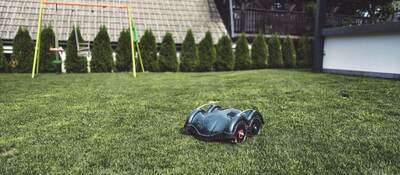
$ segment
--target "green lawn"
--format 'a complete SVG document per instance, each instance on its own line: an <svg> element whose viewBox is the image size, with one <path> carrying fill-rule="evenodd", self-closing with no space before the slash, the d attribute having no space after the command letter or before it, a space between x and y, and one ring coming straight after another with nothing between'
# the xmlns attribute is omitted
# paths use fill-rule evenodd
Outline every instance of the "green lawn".
<svg viewBox="0 0 400 175"><path fill-rule="evenodd" d="M129 73L99 74L69 74L65 75L43 74L33 81L28 74L0 74L0 174L130 174L134 173L153 174L253 174L257 173L286 174L332 174L379 173L400 174L400 81L313 73L299 70L262 70L254 71L219 73L154 73L138 74L138 79L133 79ZM264 116L266 123L262 134L241 145L199 141L180 132L188 113L194 108L211 100L220 101L221 105L242 108L258 108Z"/></svg>

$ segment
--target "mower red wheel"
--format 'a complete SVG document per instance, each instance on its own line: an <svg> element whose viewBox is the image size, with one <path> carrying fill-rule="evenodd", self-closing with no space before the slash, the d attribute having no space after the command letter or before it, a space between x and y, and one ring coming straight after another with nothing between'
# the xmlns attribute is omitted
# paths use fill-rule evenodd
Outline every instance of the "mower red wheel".
<svg viewBox="0 0 400 175"><path fill-rule="evenodd" d="M243 121L240 121L236 126L234 137L233 143L242 143L246 140L247 136L246 125Z"/></svg>

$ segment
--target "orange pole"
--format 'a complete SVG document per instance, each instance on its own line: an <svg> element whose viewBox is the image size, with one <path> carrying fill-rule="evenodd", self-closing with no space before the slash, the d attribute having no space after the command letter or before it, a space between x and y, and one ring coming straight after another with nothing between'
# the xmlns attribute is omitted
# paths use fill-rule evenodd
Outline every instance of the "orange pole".
<svg viewBox="0 0 400 175"><path fill-rule="evenodd" d="M88 3L72 2L59 2L49 1L45 0L44 2L45 4L56 5L61 5L78 6L95 7L100 7L107 8L105 7L112 8L128 8L127 5L119 5L103 4L94 4Z"/></svg>

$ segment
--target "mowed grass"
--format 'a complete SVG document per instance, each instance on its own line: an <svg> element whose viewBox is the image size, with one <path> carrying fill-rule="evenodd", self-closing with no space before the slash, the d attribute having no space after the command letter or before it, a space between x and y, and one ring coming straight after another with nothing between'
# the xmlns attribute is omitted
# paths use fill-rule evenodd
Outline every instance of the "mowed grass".
<svg viewBox="0 0 400 175"><path fill-rule="evenodd" d="M301 70L260 70L254 71L211 73L153 73L139 74L137 79L133 79L129 73L87 74L68 74L64 75L42 74L32 81L29 74L0 74L0 174L178 174L330 174L350 174L367 173L400 174L400 81L313 73ZM181 129L189 112L194 108L211 100L219 101L222 106L242 108L257 108L264 116L266 124L261 135L248 140L245 144L237 145L215 142L204 142L187 135L182 134Z"/></svg>

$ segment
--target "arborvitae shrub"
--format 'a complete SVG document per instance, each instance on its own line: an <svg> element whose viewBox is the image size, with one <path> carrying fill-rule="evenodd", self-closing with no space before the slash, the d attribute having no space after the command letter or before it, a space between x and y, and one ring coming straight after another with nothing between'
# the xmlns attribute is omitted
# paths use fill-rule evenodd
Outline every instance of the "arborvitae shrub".
<svg viewBox="0 0 400 175"><path fill-rule="evenodd" d="M270 67L277 68L283 67L284 65L282 52L282 48L280 40L277 34L274 34L270 40L270 59L269 64L270 62Z"/></svg>
<svg viewBox="0 0 400 175"><path fill-rule="evenodd" d="M223 36L219 41L216 48L217 48L217 55L216 66L216 70L221 71L230 71L234 70L235 62L232 46L232 42L229 36Z"/></svg>
<svg viewBox="0 0 400 175"><path fill-rule="evenodd" d="M198 71L211 71L214 69L213 67L215 63L216 59L216 50L213 41L211 32L208 31L205 36L199 44L199 55L200 63L198 67Z"/></svg>
<svg viewBox="0 0 400 175"><path fill-rule="evenodd" d="M146 30L140 41L141 57L142 55L143 62L145 69L146 70L150 71L155 72L159 71L159 63L157 55L157 50L156 39L152 31L150 30Z"/></svg>
<svg viewBox="0 0 400 175"><path fill-rule="evenodd" d="M92 60L90 65L91 67L91 71L94 72L111 72L113 64L113 59L112 55L113 49L112 51L111 44L110 40L106 27L101 25L100 30L95 38L93 43Z"/></svg>
<svg viewBox="0 0 400 175"><path fill-rule="evenodd" d="M182 45L181 58L180 70L186 72L191 72L195 71L200 62L199 59L198 49L196 43L195 44L195 39L191 30L188 30L188 31Z"/></svg>
<svg viewBox="0 0 400 175"><path fill-rule="evenodd" d="M303 67L311 67L312 63L312 53L310 41L307 37L304 36L300 38L298 45L298 54L300 62L300 66Z"/></svg>
<svg viewBox="0 0 400 175"><path fill-rule="evenodd" d="M68 42L67 40L66 56L65 67L67 71L67 72L74 73L82 73L87 72L87 59L84 57L78 57L78 53L77 49L75 33L74 29L73 28L71 32L69 35ZM80 43L83 43L84 41L81 35L81 33L79 27L77 29L78 38Z"/></svg>
<svg viewBox="0 0 400 175"><path fill-rule="evenodd" d="M176 49L175 43L173 39L173 37L171 33L166 33L166 34L163 39L160 51L159 58L159 67L161 71L163 71L176 72L178 69L178 63Z"/></svg>
<svg viewBox="0 0 400 175"><path fill-rule="evenodd" d="M245 34L241 34L236 44L235 55L236 60L235 65L235 69L238 70L243 70L250 69L252 64L250 54L249 45L246 37Z"/></svg>
<svg viewBox="0 0 400 175"><path fill-rule="evenodd" d="M41 32L41 36L40 43L41 41L40 47L41 51L40 52L40 64L39 68L41 72L54 72L57 70L56 66L61 66L59 65L53 65L52 62L56 57L56 53L49 50L54 47L55 47L55 34L51 26L46 26Z"/></svg>
<svg viewBox="0 0 400 175"><path fill-rule="evenodd" d="M297 57L295 48L293 40L288 36L283 40L283 55L285 66L286 67L291 68L296 67Z"/></svg>
<svg viewBox="0 0 400 175"><path fill-rule="evenodd" d="M5 70L6 64L3 51L3 45L1 37L0 39L0 72L4 72Z"/></svg>
<svg viewBox="0 0 400 175"><path fill-rule="evenodd" d="M269 54L269 49L264 37L261 33L260 35L259 33L253 42L252 46L251 55L253 66L253 68L259 69L262 68L266 68L268 64Z"/></svg>
<svg viewBox="0 0 400 175"><path fill-rule="evenodd" d="M120 35L118 41L118 45L116 49L116 67L117 71L122 72L130 71L130 70L132 66L132 55L130 39L130 34L129 29L127 30L123 29L120 33Z"/></svg>
<svg viewBox="0 0 400 175"><path fill-rule="evenodd" d="M28 30L24 28L20 27L14 39L13 46L13 53L11 57L10 65L9 65L11 73L12 72L20 72L27 73L32 71L32 67L34 52L34 44L32 40Z"/></svg>

